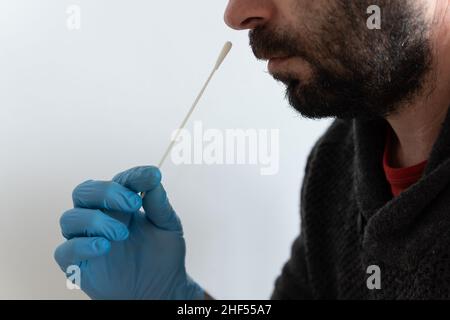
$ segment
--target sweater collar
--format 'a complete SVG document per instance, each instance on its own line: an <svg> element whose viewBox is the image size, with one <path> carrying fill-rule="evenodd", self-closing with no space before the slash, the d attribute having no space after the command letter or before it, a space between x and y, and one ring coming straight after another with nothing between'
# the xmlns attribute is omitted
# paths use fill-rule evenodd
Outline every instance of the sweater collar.
<svg viewBox="0 0 450 320"><path fill-rule="evenodd" d="M406 269L414 268L429 248L441 235L445 228L450 231L450 214L446 213L450 205L450 193L447 189L450 181L450 111L442 126L441 133L433 149L423 176L416 184L397 197L393 198L383 170L382 162L388 122L384 119L378 120L353 120L354 154L355 173L354 178L354 189L361 218L366 222L363 234L363 248L370 254L387 264L393 263ZM447 191L447 195L442 194Z"/></svg>

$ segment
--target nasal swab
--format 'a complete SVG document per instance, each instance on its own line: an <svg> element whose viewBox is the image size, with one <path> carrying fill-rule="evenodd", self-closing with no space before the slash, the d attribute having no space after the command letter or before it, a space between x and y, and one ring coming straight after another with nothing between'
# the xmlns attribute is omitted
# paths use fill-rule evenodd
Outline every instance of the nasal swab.
<svg viewBox="0 0 450 320"><path fill-rule="evenodd" d="M176 142L179 136L186 125L189 119L193 113L202 97L205 91L214 75L221 65L229 53L232 48L232 42L226 42L218 58L216 63L207 80L198 95L192 106L187 114L184 119L176 133L168 147L160 161L157 168L161 168Z"/></svg>

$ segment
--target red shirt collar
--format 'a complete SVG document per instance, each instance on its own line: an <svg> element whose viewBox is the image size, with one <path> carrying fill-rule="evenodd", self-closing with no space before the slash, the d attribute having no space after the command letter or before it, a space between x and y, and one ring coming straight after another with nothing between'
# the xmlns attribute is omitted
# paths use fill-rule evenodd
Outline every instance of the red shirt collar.
<svg viewBox="0 0 450 320"><path fill-rule="evenodd" d="M387 134L386 145L383 158L383 166L386 178L390 185L393 195L397 196L420 180L424 172L427 165L428 161L425 161L416 165L410 167L400 168L395 168L390 166L389 161L391 157L390 153L392 140L392 133L390 127Z"/></svg>

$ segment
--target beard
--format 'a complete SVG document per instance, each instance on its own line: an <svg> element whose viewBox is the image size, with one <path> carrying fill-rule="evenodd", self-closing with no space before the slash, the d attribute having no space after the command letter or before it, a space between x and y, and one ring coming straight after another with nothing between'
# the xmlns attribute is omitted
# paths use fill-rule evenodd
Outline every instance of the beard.
<svg viewBox="0 0 450 320"><path fill-rule="evenodd" d="M315 12L305 14L299 0L292 9L297 16L298 25L289 27L263 25L249 32L250 45L256 57L261 59L274 56L297 57L306 62L311 71L308 77L301 77L289 70L274 73L273 77L286 85L286 95L290 104L305 117L315 119L333 117L342 119L387 117L397 113L420 92L432 66L432 55L427 22L424 8L419 7L416 0L365 0L361 1L335 0L328 0ZM369 17L365 10L374 3L382 9L381 29L370 30L365 23Z"/></svg>

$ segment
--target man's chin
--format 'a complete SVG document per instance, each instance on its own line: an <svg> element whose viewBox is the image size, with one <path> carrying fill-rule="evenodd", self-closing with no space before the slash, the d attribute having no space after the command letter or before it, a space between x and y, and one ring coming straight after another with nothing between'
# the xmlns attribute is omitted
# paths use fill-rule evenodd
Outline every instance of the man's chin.
<svg viewBox="0 0 450 320"><path fill-rule="evenodd" d="M275 74L271 74L274 80L285 85L287 87L292 86L290 85L294 82L298 82L300 81L294 78L290 75L282 73L273 73Z"/></svg>
<svg viewBox="0 0 450 320"><path fill-rule="evenodd" d="M344 99L338 94L332 94L328 91L320 90L308 85L302 85L297 79L288 83L286 91L286 96L290 104L302 117L315 120L322 119L332 118L349 120L350 119L374 119L381 117L377 114L371 112L369 107L361 100Z"/></svg>
<svg viewBox="0 0 450 320"><path fill-rule="evenodd" d="M288 99L290 106L294 108L302 117L310 119L322 119L332 117L335 115L329 112L325 112L324 107L318 102L314 103L307 100L303 91L302 93L300 82L297 80L285 83L287 88L286 89L286 98ZM318 101L318 99L314 99L314 100Z"/></svg>

